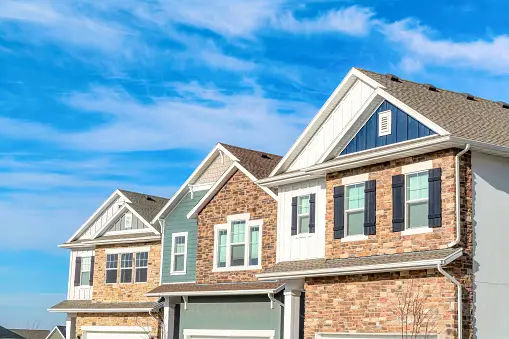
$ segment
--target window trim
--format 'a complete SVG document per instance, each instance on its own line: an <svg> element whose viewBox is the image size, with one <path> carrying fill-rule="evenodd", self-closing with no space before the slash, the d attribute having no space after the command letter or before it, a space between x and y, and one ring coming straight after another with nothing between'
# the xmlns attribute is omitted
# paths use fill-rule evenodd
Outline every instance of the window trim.
<svg viewBox="0 0 509 339"><path fill-rule="evenodd" d="M304 194L297 196L297 236L301 235L307 235L311 234L309 230L309 224L308 227L308 232L304 233L301 232L301 217L304 216L308 216L308 217L311 222L310 205L310 200L312 192L308 194ZM306 197L306 196L310 198L308 200L309 204L308 209L308 213L303 214L299 214L299 202L301 198Z"/></svg>
<svg viewBox="0 0 509 339"><path fill-rule="evenodd" d="M125 218L124 222L124 226L125 230L131 230L133 225L133 214L130 212L126 212L124 216ZM129 227L128 224L128 218L130 220Z"/></svg>
<svg viewBox="0 0 509 339"><path fill-rule="evenodd" d="M135 264L135 253L137 252L131 252L133 251L129 252L124 252L120 254L120 261L119 270L120 268L119 284L132 284L134 279L133 278L133 272L134 272L133 268ZM122 268L122 255L126 254L125 255L131 254L132 255L131 262L131 267L126 267ZM122 282L122 270L127 270L130 269L131 271L131 277L130 281L126 282Z"/></svg>
<svg viewBox="0 0 509 339"><path fill-rule="evenodd" d="M87 286L90 287L90 277L89 280L85 285L82 280L83 276L81 275L85 272L89 272L87 273L91 274L92 269L91 264L92 266L92 255L88 255L90 256L81 256L80 276L80 287L84 286L87 287ZM83 269L84 265L83 266L83 261L86 257L87 258L90 260L89 266L90 265L89 269L88 271L84 271Z"/></svg>
<svg viewBox="0 0 509 339"><path fill-rule="evenodd" d="M214 243L213 266L213 272L236 271L257 270L261 269L263 233L263 219L249 220L250 216L249 214L238 214L240 215L228 216L227 218L228 222L224 224L218 224L214 226ZM234 221L245 221L246 229L244 246L245 244L244 253L244 266L231 266L231 226ZM251 240L251 228L255 227L258 227L259 231L258 254L258 265L249 265L249 259ZM226 230L226 267L218 267L218 263L219 237L219 231Z"/></svg>
<svg viewBox="0 0 509 339"><path fill-rule="evenodd" d="M351 209L347 209L347 192L349 187L354 186L361 184L365 187L365 181L350 183L344 186L345 191L344 194L344 237L341 239L348 241L363 240L368 238L364 233L351 235L348 234L349 227L348 222L348 213L363 211L365 211L365 205L361 208ZM365 218L363 214L363 220Z"/></svg>
<svg viewBox="0 0 509 339"><path fill-rule="evenodd" d="M119 257L120 257L118 253L107 253L106 256L105 275L104 280L106 285L113 285L118 283L119 281L119 260L120 262ZM108 260L108 256L110 256L110 255L114 256L115 254L117 257L117 267L115 268L108 268L107 266ZM116 278L115 282L107 282L107 275L108 271L112 271L115 270L116 272Z"/></svg>
<svg viewBox="0 0 509 339"><path fill-rule="evenodd" d="M187 268L188 246L188 232L180 232L176 233L172 233L171 259L170 275L185 275L187 272ZM175 256L175 239L178 237L182 237L182 235L185 239L184 253L184 270L182 271L176 271L174 270ZM177 255L183 255L179 253L178 253Z"/></svg>
<svg viewBox="0 0 509 339"><path fill-rule="evenodd" d="M150 256L149 251L141 251L133 253L133 260L134 268L133 272L134 277L133 278L134 284L144 284L148 283L149 277L149 260ZM138 268L146 268L147 270L147 281L136 281L137 271ZM137 264L137 255L140 253L147 253L147 266L138 267Z"/></svg>
<svg viewBox="0 0 509 339"><path fill-rule="evenodd" d="M429 221L428 225L411 228L409 226L409 209L408 207L409 203L407 198L408 184L408 176L413 174L426 173L429 179L429 174L428 169L419 169L421 170L411 171L404 173L405 177L404 186L404 199L405 204L404 219L404 230L402 235L410 235L414 234L429 233L421 230L431 229L432 230L429 226ZM427 201L429 207L429 188L428 191L428 197L424 199L424 198L409 201L412 203L417 203Z"/></svg>

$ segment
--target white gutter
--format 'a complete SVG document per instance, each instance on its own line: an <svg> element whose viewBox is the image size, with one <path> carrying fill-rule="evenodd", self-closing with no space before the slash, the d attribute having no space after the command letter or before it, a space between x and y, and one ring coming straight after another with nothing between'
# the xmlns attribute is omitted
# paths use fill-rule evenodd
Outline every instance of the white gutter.
<svg viewBox="0 0 509 339"><path fill-rule="evenodd" d="M275 308L274 307L274 303L278 304L280 307L284 308L285 306L282 302L274 298L274 293L272 292L267 294L271 302L271 309Z"/></svg>
<svg viewBox="0 0 509 339"><path fill-rule="evenodd" d="M460 193L460 157L467 152L470 148L470 144L466 144L465 148L455 156L455 182L456 188L455 186L456 192L456 239L448 244L448 247L454 247L460 242L461 238L461 223L460 216L461 218Z"/></svg>
<svg viewBox="0 0 509 339"><path fill-rule="evenodd" d="M178 292L170 292L152 293L148 293L144 296L151 297L177 296L216 296L239 295L256 295L268 293L274 293L274 289L262 289L258 290L235 290L213 291L206 291L184 292L186 291Z"/></svg>
<svg viewBox="0 0 509 339"><path fill-rule="evenodd" d="M116 239L99 240L93 241L89 241L76 244L61 244L57 247L64 248L74 248L93 247L94 245L107 244L124 244L141 242L156 241L161 239L161 235L153 235L155 236L150 236L134 238Z"/></svg>
<svg viewBox="0 0 509 339"><path fill-rule="evenodd" d="M148 312L152 309L150 308L113 308L109 309L47 309L48 312L53 313L141 313Z"/></svg>
<svg viewBox="0 0 509 339"><path fill-rule="evenodd" d="M458 328L457 330L458 334L457 339L462 339L462 312L463 308L462 301L462 287L460 283L452 276L443 269L443 265L439 264L437 266L438 271L451 281L453 283L457 286L457 298L458 310L457 314L458 318Z"/></svg>

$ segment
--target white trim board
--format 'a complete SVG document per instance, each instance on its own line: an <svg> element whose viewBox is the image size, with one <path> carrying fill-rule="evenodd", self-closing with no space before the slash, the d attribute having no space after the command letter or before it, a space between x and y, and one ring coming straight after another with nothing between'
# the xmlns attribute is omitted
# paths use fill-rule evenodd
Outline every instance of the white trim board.
<svg viewBox="0 0 509 339"><path fill-rule="evenodd" d="M128 309L124 308L116 308L102 309L104 308L96 309L81 309L75 308L77 309L47 309L48 312L53 313L141 313L148 312L153 308L132 308Z"/></svg>
<svg viewBox="0 0 509 339"><path fill-rule="evenodd" d="M146 326L82 326L81 329L82 331L91 332L137 332L135 333L142 332L140 333L150 332L152 329L152 327Z"/></svg>
<svg viewBox="0 0 509 339"><path fill-rule="evenodd" d="M209 291L203 291L187 292L183 291L179 292L172 292L150 293L144 295L148 297L169 296L227 296L250 295L257 295L271 293L277 293L281 290L281 286L276 289L267 289L245 290L231 290Z"/></svg>
<svg viewBox="0 0 509 339"><path fill-rule="evenodd" d="M61 332L59 328L57 327L59 326L55 326L49 333L46 337L45 339L47 339L51 338L51 336L56 332L54 331L59 331L57 332L61 334L62 339L66 339L66 334Z"/></svg>
<svg viewBox="0 0 509 339"><path fill-rule="evenodd" d="M220 339L225 338L240 338L244 337L249 338L274 339L275 335L275 330L233 330L223 329L219 330L205 329L184 329L183 331L184 339L193 339L208 338L206 339L217 337Z"/></svg>
<svg viewBox="0 0 509 339"><path fill-rule="evenodd" d="M381 333L346 333L338 332L336 333L323 332L315 334L315 339L401 339L401 333L385 333L387 334ZM426 336L424 335L417 335L414 339L439 339L439 334L430 334Z"/></svg>

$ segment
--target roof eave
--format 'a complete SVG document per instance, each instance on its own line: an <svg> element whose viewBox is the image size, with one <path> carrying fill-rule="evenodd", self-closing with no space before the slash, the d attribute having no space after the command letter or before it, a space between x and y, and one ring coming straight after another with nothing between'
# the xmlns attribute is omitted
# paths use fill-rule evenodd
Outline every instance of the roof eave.
<svg viewBox="0 0 509 339"><path fill-rule="evenodd" d="M46 310L51 313L135 313L148 312L153 308L147 308L107 308L95 309L72 308L62 309L54 309L50 308Z"/></svg>

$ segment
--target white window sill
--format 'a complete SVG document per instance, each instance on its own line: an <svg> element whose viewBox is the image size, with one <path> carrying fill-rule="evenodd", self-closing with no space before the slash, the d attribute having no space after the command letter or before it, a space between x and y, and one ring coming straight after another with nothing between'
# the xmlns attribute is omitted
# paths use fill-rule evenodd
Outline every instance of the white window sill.
<svg viewBox="0 0 509 339"><path fill-rule="evenodd" d="M368 236L363 234L359 235L355 235L347 236L341 239L341 242L352 242L359 241L368 240Z"/></svg>
<svg viewBox="0 0 509 339"><path fill-rule="evenodd" d="M239 266L231 267L213 268L212 272L222 272L239 271L258 270L260 270L262 267L259 265L255 266Z"/></svg>
<svg viewBox="0 0 509 339"><path fill-rule="evenodd" d="M401 232L401 235L404 236L421 234L432 233L433 231L433 229L429 227L418 227L420 228L416 228L406 229L406 230Z"/></svg>
<svg viewBox="0 0 509 339"><path fill-rule="evenodd" d="M295 238L308 238L312 237L315 233L303 233L301 234L293 235L290 237Z"/></svg>
<svg viewBox="0 0 509 339"><path fill-rule="evenodd" d="M185 272L171 272L170 275L173 276L184 275L187 273Z"/></svg>

